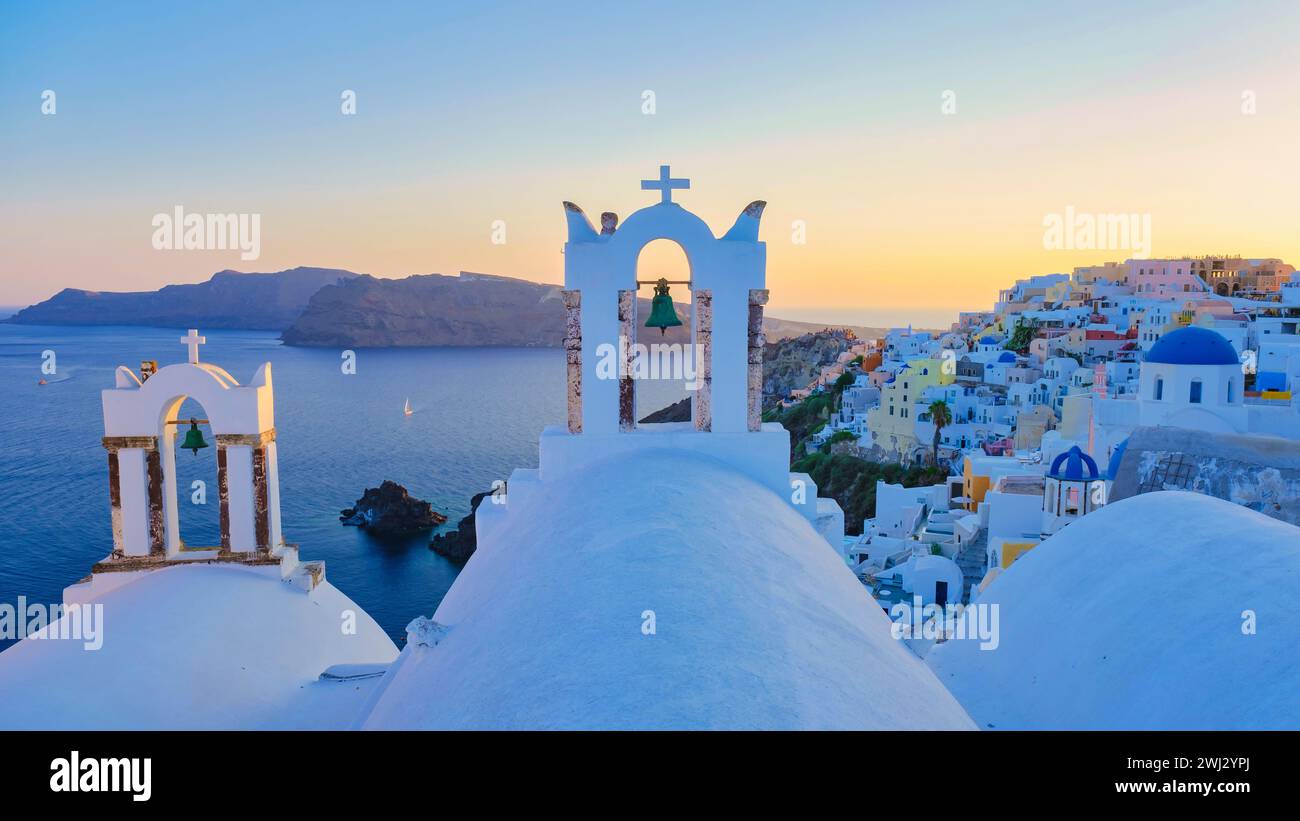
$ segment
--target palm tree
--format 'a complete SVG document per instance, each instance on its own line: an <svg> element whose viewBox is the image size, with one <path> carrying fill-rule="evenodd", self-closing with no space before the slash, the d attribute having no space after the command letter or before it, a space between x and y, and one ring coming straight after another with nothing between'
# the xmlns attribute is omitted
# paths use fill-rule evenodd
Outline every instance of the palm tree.
<svg viewBox="0 0 1300 821"><path fill-rule="evenodd" d="M952 422L951 411L945 400L940 399L930 403L928 409L934 429L932 444L933 452L933 464L937 465L937 452L941 435L941 430Z"/></svg>

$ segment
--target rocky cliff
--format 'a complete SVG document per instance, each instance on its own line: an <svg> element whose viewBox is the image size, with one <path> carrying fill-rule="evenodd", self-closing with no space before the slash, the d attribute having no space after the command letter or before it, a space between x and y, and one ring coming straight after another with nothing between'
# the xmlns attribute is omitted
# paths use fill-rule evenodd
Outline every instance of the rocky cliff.
<svg viewBox="0 0 1300 821"><path fill-rule="evenodd" d="M315 293L325 286L357 277L355 273L338 269L300 267L273 273L246 273L229 270L219 272L203 283L166 286L154 292L104 292L67 288L48 300L24 309L4 321L23 324L68 325L140 325L221 329L282 330L292 325Z"/></svg>
<svg viewBox="0 0 1300 821"><path fill-rule="evenodd" d="M820 373L823 366L834 363L839 355L849 349L858 339L853 331L840 328L828 328L820 331L775 341L769 341L764 350L764 364L763 389L765 400L784 397L792 390L807 387Z"/></svg>
<svg viewBox="0 0 1300 821"><path fill-rule="evenodd" d="M75 325L138 325L283 331L282 339L289 345L324 347L510 346L515 347L559 347L563 341L564 313L559 286L506 277L463 272L458 276L418 275L397 279L377 278L340 269L302 267L271 273L218 272L204 283L167 286L152 292L102 292L66 288L50 299L24 309L2 321L26 324ZM768 317L763 328L771 342L822 328L819 324ZM686 343L691 339L689 306L676 304L684 324L661 335L649 330L638 338L640 342ZM649 298L639 300L638 315L650 316ZM877 329L851 327L860 336L874 336Z"/></svg>
<svg viewBox="0 0 1300 821"><path fill-rule="evenodd" d="M559 286L506 277L463 272L458 276L431 274L389 280L362 276L322 288L310 301L300 317L282 334L285 344L314 347L392 347L463 346L560 347L564 332L564 309ZM654 337L654 341L687 342L688 324ZM641 316L648 316L650 300L641 300Z"/></svg>
<svg viewBox="0 0 1300 821"><path fill-rule="evenodd" d="M377 347L420 346L556 346L563 337L563 308L558 287L513 279L463 274L459 277L429 274L394 280L362 276L322 288L313 296L300 317L282 335L286 344L304 346Z"/></svg>
<svg viewBox="0 0 1300 821"><path fill-rule="evenodd" d="M519 346L528 347L560 347L563 338L564 312L559 286L506 277L463 272L458 277L434 274L388 279L360 276L323 288L313 296L300 317L282 335L286 344L313 347ZM638 338L640 342L684 343L690 341L690 314L687 304L676 304L683 324L661 335L649 331ZM766 317L765 330L773 340L818 329L821 325ZM638 316L649 317L650 299L639 299ZM862 327L860 334L875 330Z"/></svg>

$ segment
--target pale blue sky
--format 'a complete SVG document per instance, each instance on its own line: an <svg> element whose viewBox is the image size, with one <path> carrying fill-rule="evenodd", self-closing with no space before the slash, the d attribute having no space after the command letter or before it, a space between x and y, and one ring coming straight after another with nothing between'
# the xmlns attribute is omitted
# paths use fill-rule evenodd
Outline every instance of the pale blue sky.
<svg viewBox="0 0 1300 821"><path fill-rule="evenodd" d="M688 204L721 230L750 198L768 197L774 309L858 311L863 322L889 315L922 322L993 297L1002 280L1092 261L1029 257L1043 210L1114 195L1114 210L1150 209L1170 231L1202 218L1147 201L1148 185L1164 187L1221 164L1223 147L1201 144L1189 122L1217 130L1243 128L1243 152L1292 162L1288 169L1239 182L1243 188L1299 183L1289 151L1299 122L1296 3L954 3L704 3L383 3L6 3L0 11L0 153L4 185L0 304L34 302L65 285L119 291L203 279L221 267L267 271L298 264L334 265L386 275L471 269L557 281L562 269L559 199L625 214L645 203L635 184L664 161L695 181ZM255 264L205 253L171 256L148 247L149 216L178 204L194 210L263 213L264 254ZM890 278L919 255L918 272L953 280L952 288L911 305ZM977 284L952 273L955 246L981 253ZM1279 254L1300 244L1278 235L1278 248L1254 247L1255 236L1239 230L1214 241L1247 240L1240 251ZM1237 100L1244 87L1260 92L1261 118L1242 123ZM807 248L779 248L795 218L809 223ZM500 217L512 226L507 248L488 245L487 224ZM958 90L958 118L939 119L939 94ZM1218 186L1170 191L1180 203L1223 192ZM341 90L357 91L357 117L339 115ZM57 92L58 115L40 116L40 92ZM639 111L644 88L658 96L655 117ZM1064 171L1080 162L1098 166L1072 179ZM1156 163L1149 181L1141 178L1144 152ZM971 193L993 188L996 203L977 202ZM1006 226L1006 249L987 240Z"/></svg>

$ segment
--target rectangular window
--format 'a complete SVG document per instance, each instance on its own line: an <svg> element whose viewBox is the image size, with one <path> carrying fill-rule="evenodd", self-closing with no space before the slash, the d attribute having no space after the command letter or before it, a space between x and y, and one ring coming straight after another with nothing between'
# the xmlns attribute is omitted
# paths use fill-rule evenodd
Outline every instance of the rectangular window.
<svg viewBox="0 0 1300 821"><path fill-rule="evenodd" d="M1195 380L1191 383L1189 401L1191 403L1201 403L1202 397L1202 384L1199 380Z"/></svg>

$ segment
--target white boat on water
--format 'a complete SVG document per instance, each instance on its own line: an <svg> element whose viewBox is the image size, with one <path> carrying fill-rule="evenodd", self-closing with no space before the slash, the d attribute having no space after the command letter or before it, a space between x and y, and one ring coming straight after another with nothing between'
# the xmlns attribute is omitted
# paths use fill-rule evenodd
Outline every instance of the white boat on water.
<svg viewBox="0 0 1300 821"><path fill-rule="evenodd" d="M408 398L407 398L404 405L404 415L408 416L413 414L413 412Z"/></svg>

